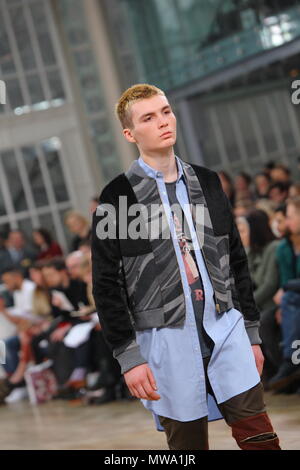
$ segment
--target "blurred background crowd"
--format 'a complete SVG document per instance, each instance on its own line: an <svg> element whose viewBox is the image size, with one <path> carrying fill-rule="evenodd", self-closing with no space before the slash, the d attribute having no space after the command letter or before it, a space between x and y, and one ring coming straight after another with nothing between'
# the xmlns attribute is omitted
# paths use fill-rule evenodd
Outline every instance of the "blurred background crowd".
<svg viewBox="0 0 300 470"><path fill-rule="evenodd" d="M120 399L132 399L120 373L120 368L103 339L101 327L92 296L91 255L91 221L76 211L68 211L64 219L67 229L72 235L69 251L66 255L46 228L35 229L30 240L19 230L12 230L1 236L0 258L1 286L0 309L0 336L6 343L6 362L3 366L3 377L0 383L0 399L3 404L27 397L24 375L29 366L51 360L51 368L59 386L53 397L90 404L101 404ZM247 255L255 299L261 313L260 333L265 361L263 379L265 389L281 393L300 393L300 353L296 353L300 346L300 175L292 175L289 168L282 164L270 162L253 177L245 173L239 173L232 179L225 171L220 171L219 175L224 191L230 200L236 223ZM90 201L90 214L97 208L97 196Z"/></svg>

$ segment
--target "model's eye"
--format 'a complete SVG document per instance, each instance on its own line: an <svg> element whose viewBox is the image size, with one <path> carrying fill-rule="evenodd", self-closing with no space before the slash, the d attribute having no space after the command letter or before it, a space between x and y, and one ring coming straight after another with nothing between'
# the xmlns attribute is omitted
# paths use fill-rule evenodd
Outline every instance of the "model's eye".
<svg viewBox="0 0 300 470"><path fill-rule="evenodd" d="M151 118L151 116L149 116L143 121L145 122L150 120Z"/></svg>

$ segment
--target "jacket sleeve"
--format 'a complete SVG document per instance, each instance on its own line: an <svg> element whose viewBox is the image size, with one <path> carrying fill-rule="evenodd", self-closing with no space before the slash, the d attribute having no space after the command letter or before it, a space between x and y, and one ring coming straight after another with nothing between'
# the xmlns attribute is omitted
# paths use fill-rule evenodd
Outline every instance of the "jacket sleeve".
<svg viewBox="0 0 300 470"><path fill-rule="evenodd" d="M122 261L119 242L117 235L117 211L115 207L106 195L105 190L103 190L99 199L99 205L93 215L91 244L92 260L92 291L97 311L102 328L104 337L114 356L118 361L121 367L121 372L123 373L140 364L148 362L142 356L135 337L135 333L128 306L122 268ZM109 235L106 239L102 235L102 226L101 222L105 218L116 226L116 236ZM103 204L111 204L112 210L110 214L105 210Z"/></svg>
<svg viewBox="0 0 300 470"><path fill-rule="evenodd" d="M239 232L234 218L233 209L228 198L221 187L221 191L223 192L226 213L228 213L230 218L230 230L229 234L230 252L230 270L234 278L238 299L244 319L246 330L250 340L251 344L261 344L262 341L259 335L260 313L254 300L253 287L248 265L247 255L242 244ZM219 184L221 184L218 176Z"/></svg>

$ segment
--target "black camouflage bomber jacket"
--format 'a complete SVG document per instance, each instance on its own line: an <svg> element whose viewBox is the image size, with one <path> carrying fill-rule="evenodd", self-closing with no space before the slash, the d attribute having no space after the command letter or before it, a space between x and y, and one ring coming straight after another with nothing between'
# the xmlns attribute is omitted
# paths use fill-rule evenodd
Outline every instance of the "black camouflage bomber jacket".
<svg viewBox="0 0 300 470"><path fill-rule="evenodd" d="M119 221L119 196L126 196L127 208L134 204L141 204L148 209L146 221L150 224L152 215L150 209L153 204L162 204L155 179L148 177L136 159L127 172L119 175L106 185L99 198L99 205L93 216L92 239L92 258L93 294L104 336L114 355L119 362L123 373L135 366L146 362L142 356L135 338L135 331L150 328L182 325L185 317L185 298L178 265L172 239L153 238L147 237L135 239L121 236ZM251 344L261 344L258 332L259 320L259 312L253 297L252 282L250 277L246 255L234 219L231 206L223 190L217 173L204 167L188 163L180 159L183 168L197 236L213 287L216 310L220 315L234 306L243 314L246 328ZM117 237L102 239L98 236L101 223L107 215L104 204L111 204L116 210L114 220ZM202 219L197 218L197 207L202 209ZM134 218L131 214L127 219L127 228ZM159 217L164 218L166 213L162 210Z"/></svg>

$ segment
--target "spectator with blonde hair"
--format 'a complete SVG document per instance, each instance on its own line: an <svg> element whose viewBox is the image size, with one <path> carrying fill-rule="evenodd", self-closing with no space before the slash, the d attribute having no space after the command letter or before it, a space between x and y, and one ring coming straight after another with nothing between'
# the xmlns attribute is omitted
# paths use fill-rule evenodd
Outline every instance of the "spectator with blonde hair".
<svg viewBox="0 0 300 470"><path fill-rule="evenodd" d="M300 196L300 182L299 182L292 184L289 189L289 197L292 198L299 196Z"/></svg>
<svg viewBox="0 0 300 470"><path fill-rule="evenodd" d="M73 233L75 236L72 241L71 247L71 251L75 251L79 249L80 243L90 240L91 232L90 223L86 217L85 217L79 212L73 210L66 212L64 219L65 224L71 233Z"/></svg>

